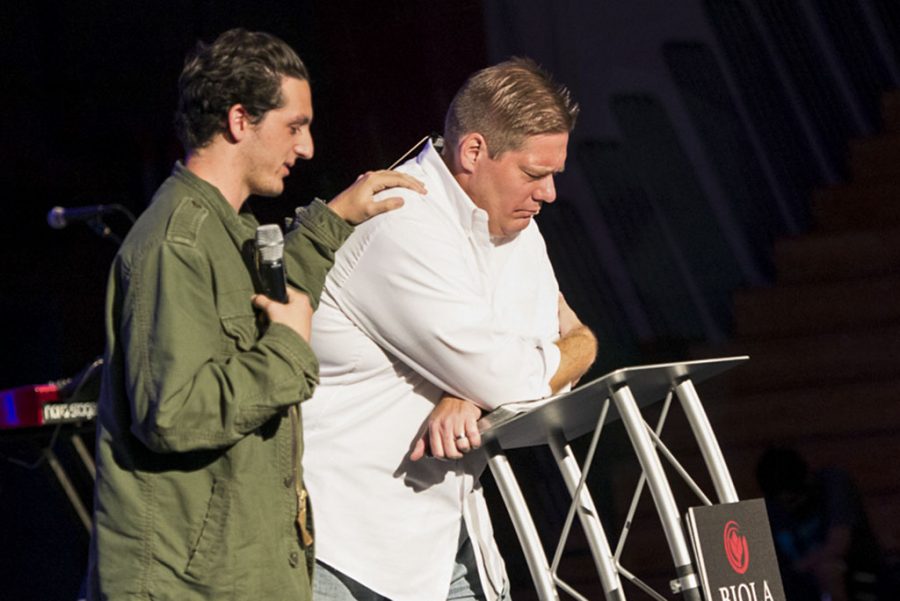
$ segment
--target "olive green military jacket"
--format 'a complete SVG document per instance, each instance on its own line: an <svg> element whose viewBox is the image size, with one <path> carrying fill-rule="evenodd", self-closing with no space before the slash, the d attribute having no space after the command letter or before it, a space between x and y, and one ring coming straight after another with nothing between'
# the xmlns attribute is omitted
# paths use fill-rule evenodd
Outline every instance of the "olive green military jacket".
<svg viewBox="0 0 900 601"><path fill-rule="evenodd" d="M248 213L237 214L217 189L179 165L130 232L115 259L109 279L106 316L107 349L98 416L97 469L94 530L91 543L89 599L306 601L309 597L313 556L309 538L298 527L298 516L305 513L299 458L303 450L295 404L310 397L318 380L318 363L308 344L293 330L278 323L266 326L253 311L252 241L257 223ZM308 293L315 307L336 250L353 229L319 201L300 212L301 227L285 236L285 264L290 284Z"/></svg>

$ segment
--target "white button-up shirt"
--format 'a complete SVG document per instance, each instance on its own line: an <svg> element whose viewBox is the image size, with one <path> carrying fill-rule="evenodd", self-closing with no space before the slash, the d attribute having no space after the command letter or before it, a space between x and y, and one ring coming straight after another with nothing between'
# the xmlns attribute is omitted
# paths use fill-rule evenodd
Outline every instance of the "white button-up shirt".
<svg viewBox="0 0 900 601"><path fill-rule="evenodd" d="M475 548L485 589L502 587L502 560L499 564L477 478L485 464L483 454L472 454L460 462L425 459L412 463L408 457L425 421L444 391L471 400L488 410L507 402L540 398L550 394L549 382L559 365L558 286L540 234L534 222L506 244L494 244L488 233L488 216L466 195L429 142L419 156L397 169L424 181L428 191L425 197L404 189L388 192L405 197L405 207L361 224L339 251L313 321L312 346L320 361L320 383L312 399L302 405L305 443L304 477L314 508L317 558L393 601L438 601L446 598L457 548L460 520L464 515Z"/></svg>

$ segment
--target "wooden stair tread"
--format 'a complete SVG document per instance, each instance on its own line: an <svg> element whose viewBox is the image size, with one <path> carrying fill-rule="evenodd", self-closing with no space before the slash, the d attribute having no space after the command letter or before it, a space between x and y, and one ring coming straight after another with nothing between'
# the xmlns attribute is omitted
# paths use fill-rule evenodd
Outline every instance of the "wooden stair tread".
<svg viewBox="0 0 900 601"><path fill-rule="evenodd" d="M774 257L777 273L776 285L858 278L890 274L900 274L900 227L892 227L884 229L813 233L803 236L781 239L775 242Z"/></svg>
<svg viewBox="0 0 900 601"><path fill-rule="evenodd" d="M750 361L716 378L715 386L731 392L739 391L743 394L768 390L829 385L843 382L900 377L900 324L877 328L776 338L744 340L739 339L714 347L699 347L692 349L692 355L697 359L739 355L750 355Z"/></svg>
<svg viewBox="0 0 900 601"><path fill-rule="evenodd" d="M855 182L818 189L812 193L811 211L816 228L820 231L845 231L857 229L875 229L900 225L900 182L881 182L867 183Z"/></svg>
<svg viewBox="0 0 900 601"><path fill-rule="evenodd" d="M707 395L701 389L699 393L710 422L717 433L721 430L725 436L720 436L720 443L732 447L736 445L751 445L760 439L759 429L765 429L764 435L771 439L785 439L821 436L848 436L858 433L880 434L890 429L900 433L900 378L892 380L852 382L831 386L813 387L795 390L778 390L746 395ZM694 439L685 424L665 437L668 444L678 449L691 448ZM680 408L674 408L672 417L680 413ZM760 420L760 416L773 416L776 418ZM751 427L760 422L761 428Z"/></svg>
<svg viewBox="0 0 900 601"><path fill-rule="evenodd" d="M861 326L869 328L881 325L900 324L900 274L829 282L806 282L749 290L736 293L734 299L735 331L742 338L835 332Z"/></svg>
<svg viewBox="0 0 900 601"><path fill-rule="evenodd" d="M864 182L900 182L900 133L888 132L865 138L857 139L849 141L850 169L853 181Z"/></svg>

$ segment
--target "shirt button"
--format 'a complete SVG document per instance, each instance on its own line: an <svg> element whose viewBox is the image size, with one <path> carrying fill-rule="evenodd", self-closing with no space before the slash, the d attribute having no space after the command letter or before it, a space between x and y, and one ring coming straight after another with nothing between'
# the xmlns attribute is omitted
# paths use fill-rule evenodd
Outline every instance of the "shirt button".
<svg viewBox="0 0 900 601"><path fill-rule="evenodd" d="M297 566L299 562L299 554L295 551L294 551L290 553L289 558L289 562L292 568L293 567L297 567Z"/></svg>
<svg viewBox="0 0 900 601"><path fill-rule="evenodd" d="M283 483L286 488L290 488L293 484L293 480L292 476L288 476L284 478Z"/></svg>

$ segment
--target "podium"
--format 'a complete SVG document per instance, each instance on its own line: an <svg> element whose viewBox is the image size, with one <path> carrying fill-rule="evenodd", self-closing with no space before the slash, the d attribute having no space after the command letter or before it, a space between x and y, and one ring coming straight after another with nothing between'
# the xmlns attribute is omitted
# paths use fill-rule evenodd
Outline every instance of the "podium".
<svg viewBox="0 0 900 601"><path fill-rule="evenodd" d="M627 579L655 599L666 601L663 597L622 566L618 560L627 531L623 531L616 553L612 552L585 482L604 424L621 418L642 472L626 523L630 524L644 484L648 487L661 522L673 563L676 577L671 583L672 591L691 601L700 601L702 597L696 562L691 553L685 526L662 464L661 455L670 462L706 505L712 504L659 439L659 433L674 396L679 400L710 474L719 503L736 503L738 497L720 448L693 384L713 377L746 361L748 357L738 356L713 359L632 367L616 370L572 391L541 400L505 405L478 420L489 465L514 526L539 597L543 601L558 600L560 588L577 599L586 599L556 575L563 547L576 514L583 528L607 601L625 601L621 579ZM504 450L542 444L549 445L572 499L561 537L552 561L548 562L533 521ZM568 443L593 431L594 435L582 466L577 461ZM660 422L655 430L646 423L640 413L641 408L662 401L664 403Z"/></svg>

